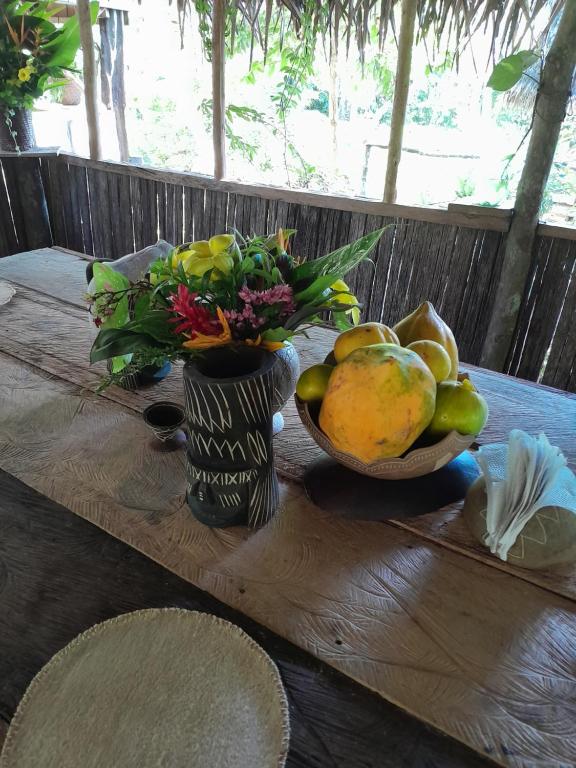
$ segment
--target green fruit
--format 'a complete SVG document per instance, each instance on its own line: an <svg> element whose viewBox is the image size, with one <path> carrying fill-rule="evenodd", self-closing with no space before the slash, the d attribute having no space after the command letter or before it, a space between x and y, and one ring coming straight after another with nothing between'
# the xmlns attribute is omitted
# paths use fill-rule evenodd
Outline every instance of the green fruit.
<svg viewBox="0 0 576 768"><path fill-rule="evenodd" d="M329 380L334 370L334 366L323 364L319 364L311 367L303 372L298 380L296 388L296 394L302 401L309 402L321 401L323 399L327 389Z"/></svg>
<svg viewBox="0 0 576 768"><path fill-rule="evenodd" d="M487 421L489 411L486 401L476 390L470 380L466 379L462 382L454 381L445 381L437 385L436 404L434 415L425 432L426 436L439 440L452 431L456 431L464 435L477 435L481 432Z"/></svg>

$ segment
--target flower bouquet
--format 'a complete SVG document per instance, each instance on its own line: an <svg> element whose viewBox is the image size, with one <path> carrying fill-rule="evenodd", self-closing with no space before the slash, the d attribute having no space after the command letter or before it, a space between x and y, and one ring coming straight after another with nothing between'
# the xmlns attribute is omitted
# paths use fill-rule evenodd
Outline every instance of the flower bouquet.
<svg viewBox="0 0 576 768"><path fill-rule="evenodd" d="M294 231L281 229L275 235L244 238L238 233L216 235L209 240L179 245L168 256L153 263L144 279L133 283L106 264L94 264L93 290L88 299L94 321L99 330L91 351L91 362L113 359L112 376L104 383L114 383L123 375L167 360L188 359L217 347L261 346L270 351L278 350L297 333L305 333L306 327L327 321L321 316L328 311L336 328L343 331L359 321L361 309L342 278L373 250L383 231L378 230L321 258L301 262L290 254L290 238Z"/></svg>
<svg viewBox="0 0 576 768"><path fill-rule="evenodd" d="M268 520L278 505L278 484L274 469L272 448L273 418L293 392L298 374L298 358L289 340L312 325L325 322L328 314L338 329L347 329L359 321L360 307L342 277L371 253L384 230L373 232L355 242L312 261L300 261L290 253L291 230L280 230L274 235L244 238L238 233L216 235L209 240L183 244L153 263L142 280L131 282L107 264L94 264L92 291L88 298L98 333L91 351L91 361L112 360L112 371L103 386L150 366L163 366L167 361L184 360L184 397L189 436L187 443L187 500L195 518L210 526L245 524L258 525Z"/></svg>

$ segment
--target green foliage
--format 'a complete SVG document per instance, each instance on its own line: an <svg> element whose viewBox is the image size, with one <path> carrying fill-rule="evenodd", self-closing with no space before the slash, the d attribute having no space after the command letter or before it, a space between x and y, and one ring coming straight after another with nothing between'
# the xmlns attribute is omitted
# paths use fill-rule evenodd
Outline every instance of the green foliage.
<svg viewBox="0 0 576 768"><path fill-rule="evenodd" d="M328 116L329 112L329 96L327 91L318 89L316 86L311 86L312 90L315 91L315 96L311 98L305 108L311 111L317 111L324 115Z"/></svg>
<svg viewBox="0 0 576 768"><path fill-rule="evenodd" d="M333 282L345 276L349 271L355 267L373 251L384 232L389 227L384 227L365 236L352 243L315 260L305 262L294 269L294 279L296 283L305 280L316 280L319 276L330 275L334 276Z"/></svg>
<svg viewBox="0 0 576 768"><path fill-rule="evenodd" d="M457 198L463 198L470 197L474 194L476 187L475 182L471 178L467 177L462 177L458 179L458 186L455 192Z"/></svg>
<svg viewBox="0 0 576 768"><path fill-rule="evenodd" d="M79 26L77 16L72 16L59 28L50 20L55 12L54 3L49 0L38 0L31 2L14 1L5 5L0 21L0 107L8 120L13 114L13 109L28 108L47 90L60 84L65 71L73 67L74 59L80 44ZM92 2L90 6L92 22L95 23L99 2Z"/></svg>
<svg viewBox="0 0 576 768"><path fill-rule="evenodd" d="M540 54L534 50L524 50L506 57L496 64L488 81L487 86L497 91L502 92L511 89L520 79L527 70L540 59Z"/></svg>
<svg viewBox="0 0 576 768"><path fill-rule="evenodd" d="M413 123L425 126L434 125L446 128L457 128L457 121L456 123L457 114L456 110L451 108L446 111L438 108L433 88L428 87L427 89L421 89L416 93L415 100L409 103L407 111L407 120Z"/></svg>

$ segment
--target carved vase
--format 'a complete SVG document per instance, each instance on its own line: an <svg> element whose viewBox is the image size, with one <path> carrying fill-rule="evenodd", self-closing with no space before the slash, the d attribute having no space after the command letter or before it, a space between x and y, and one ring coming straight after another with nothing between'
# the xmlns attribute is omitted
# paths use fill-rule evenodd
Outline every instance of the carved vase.
<svg viewBox="0 0 576 768"><path fill-rule="evenodd" d="M273 459L273 416L293 392L298 373L298 358L294 349L281 350L284 354L272 353L260 347L239 346L211 349L184 366L184 388L189 437L187 445L187 498L191 511L200 522L215 527L242 525L259 526L267 522L277 510L279 498L278 482Z"/></svg>

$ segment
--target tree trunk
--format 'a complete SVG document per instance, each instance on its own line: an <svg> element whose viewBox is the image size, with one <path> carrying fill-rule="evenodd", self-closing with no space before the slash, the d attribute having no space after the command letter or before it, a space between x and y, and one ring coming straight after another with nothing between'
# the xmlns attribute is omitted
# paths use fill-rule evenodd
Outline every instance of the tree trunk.
<svg viewBox="0 0 576 768"><path fill-rule="evenodd" d="M403 0L400 27L397 64L389 146L383 202L392 203L396 201L396 187L399 163L401 157L403 133L410 82L410 75L417 4L416 0Z"/></svg>
<svg viewBox="0 0 576 768"><path fill-rule="evenodd" d="M225 4L224 0L214 0L213 7L212 34L212 83L213 105L213 135L214 157L214 176L216 180L222 179L226 172L225 149Z"/></svg>
<svg viewBox="0 0 576 768"><path fill-rule="evenodd" d="M525 162L517 192L511 226L507 239L499 285L497 289L491 318L481 357L481 364L495 370L503 370L506 363L530 269L533 246L541 203L557 146L560 131L568 106L576 63L576 0L566 0L564 10L552 45L546 57L535 103L533 125Z"/></svg>
<svg viewBox="0 0 576 768"><path fill-rule="evenodd" d="M89 135L90 157L94 160L101 160L101 145L98 117L97 74L89 0L77 0L77 9L83 55L84 89L86 111Z"/></svg>

